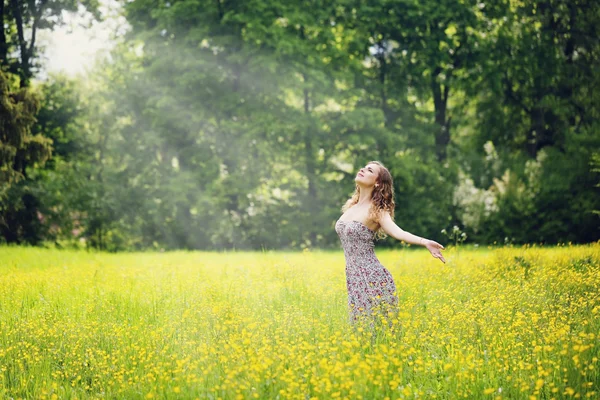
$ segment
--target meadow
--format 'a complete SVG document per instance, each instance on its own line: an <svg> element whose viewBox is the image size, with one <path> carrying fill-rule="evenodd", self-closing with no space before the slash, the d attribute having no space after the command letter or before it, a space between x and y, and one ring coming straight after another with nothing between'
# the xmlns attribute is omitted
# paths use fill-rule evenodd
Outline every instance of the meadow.
<svg viewBox="0 0 600 400"><path fill-rule="evenodd" d="M398 288L401 310L393 328L370 330L348 324L343 252L339 251L271 252L183 252L114 254L32 248L0 247L0 398L49 399L120 398L131 399L276 399L417 399L529 399L600 398L600 242L592 245L545 248L537 246L486 248L447 247L445 265L422 249L375 250L379 259L391 272Z"/></svg>

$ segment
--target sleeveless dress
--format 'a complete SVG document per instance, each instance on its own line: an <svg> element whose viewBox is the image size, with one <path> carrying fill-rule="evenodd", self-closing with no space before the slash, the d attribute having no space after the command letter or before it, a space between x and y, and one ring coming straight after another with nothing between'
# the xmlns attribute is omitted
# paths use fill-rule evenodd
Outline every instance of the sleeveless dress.
<svg viewBox="0 0 600 400"><path fill-rule="evenodd" d="M374 252L374 238L376 233L359 221L346 221L338 220L335 225L336 232L340 238L346 261L346 283L348 294L348 306L350 314L350 321L355 322L362 317L372 315L374 309L397 310L398 300L396 293L396 286L390 273L380 262Z"/></svg>

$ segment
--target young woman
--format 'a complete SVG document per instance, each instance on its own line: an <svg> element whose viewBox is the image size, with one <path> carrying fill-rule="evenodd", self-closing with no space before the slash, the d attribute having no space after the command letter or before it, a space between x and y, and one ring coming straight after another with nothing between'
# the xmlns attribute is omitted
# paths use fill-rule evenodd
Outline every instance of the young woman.
<svg viewBox="0 0 600 400"><path fill-rule="evenodd" d="M394 223L393 219L395 206L392 177L387 169L380 162L371 161L357 173L355 180L356 184L355 192L342 208L342 215L335 225L335 229L341 241L346 261L346 279L348 294L348 304L352 323L363 316L372 315L374 310L395 310L398 303L395 284L391 275L374 254L374 239L384 237L382 231L398 240L426 247L434 257L446 262L440 251L445 248L437 242L420 237L403 230Z"/></svg>

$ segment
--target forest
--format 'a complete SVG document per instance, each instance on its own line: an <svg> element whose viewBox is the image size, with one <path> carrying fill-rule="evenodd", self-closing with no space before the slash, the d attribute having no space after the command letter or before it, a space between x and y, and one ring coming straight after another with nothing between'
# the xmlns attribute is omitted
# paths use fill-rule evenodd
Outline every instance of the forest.
<svg viewBox="0 0 600 400"><path fill-rule="evenodd" d="M114 37L114 49L87 74L75 77L57 73L40 80L43 67L37 33L63 25L65 13L84 9L98 20L103 18L98 0L0 0L0 223L0 243L97 249L108 251L195 249L208 250L337 248L340 242L333 228L342 206L354 191L356 171L372 159L382 162L393 175L396 202L395 221L403 230L443 243L504 244L587 243L600 240L600 2L593 0L370 0L128 0L120 4L129 28ZM380 246L398 245L389 237Z"/></svg>

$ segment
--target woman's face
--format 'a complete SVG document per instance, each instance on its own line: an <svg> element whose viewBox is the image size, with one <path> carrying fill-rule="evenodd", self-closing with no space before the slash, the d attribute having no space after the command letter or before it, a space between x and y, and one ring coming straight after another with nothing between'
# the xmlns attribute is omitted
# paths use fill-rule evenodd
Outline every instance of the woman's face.
<svg viewBox="0 0 600 400"><path fill-rule="evenodd" d="M360 169L355 178L356 183L362 186L369 187L375 185L377 178L379 174L379 166L376 164L367 164L366 166Z"/></svg>

